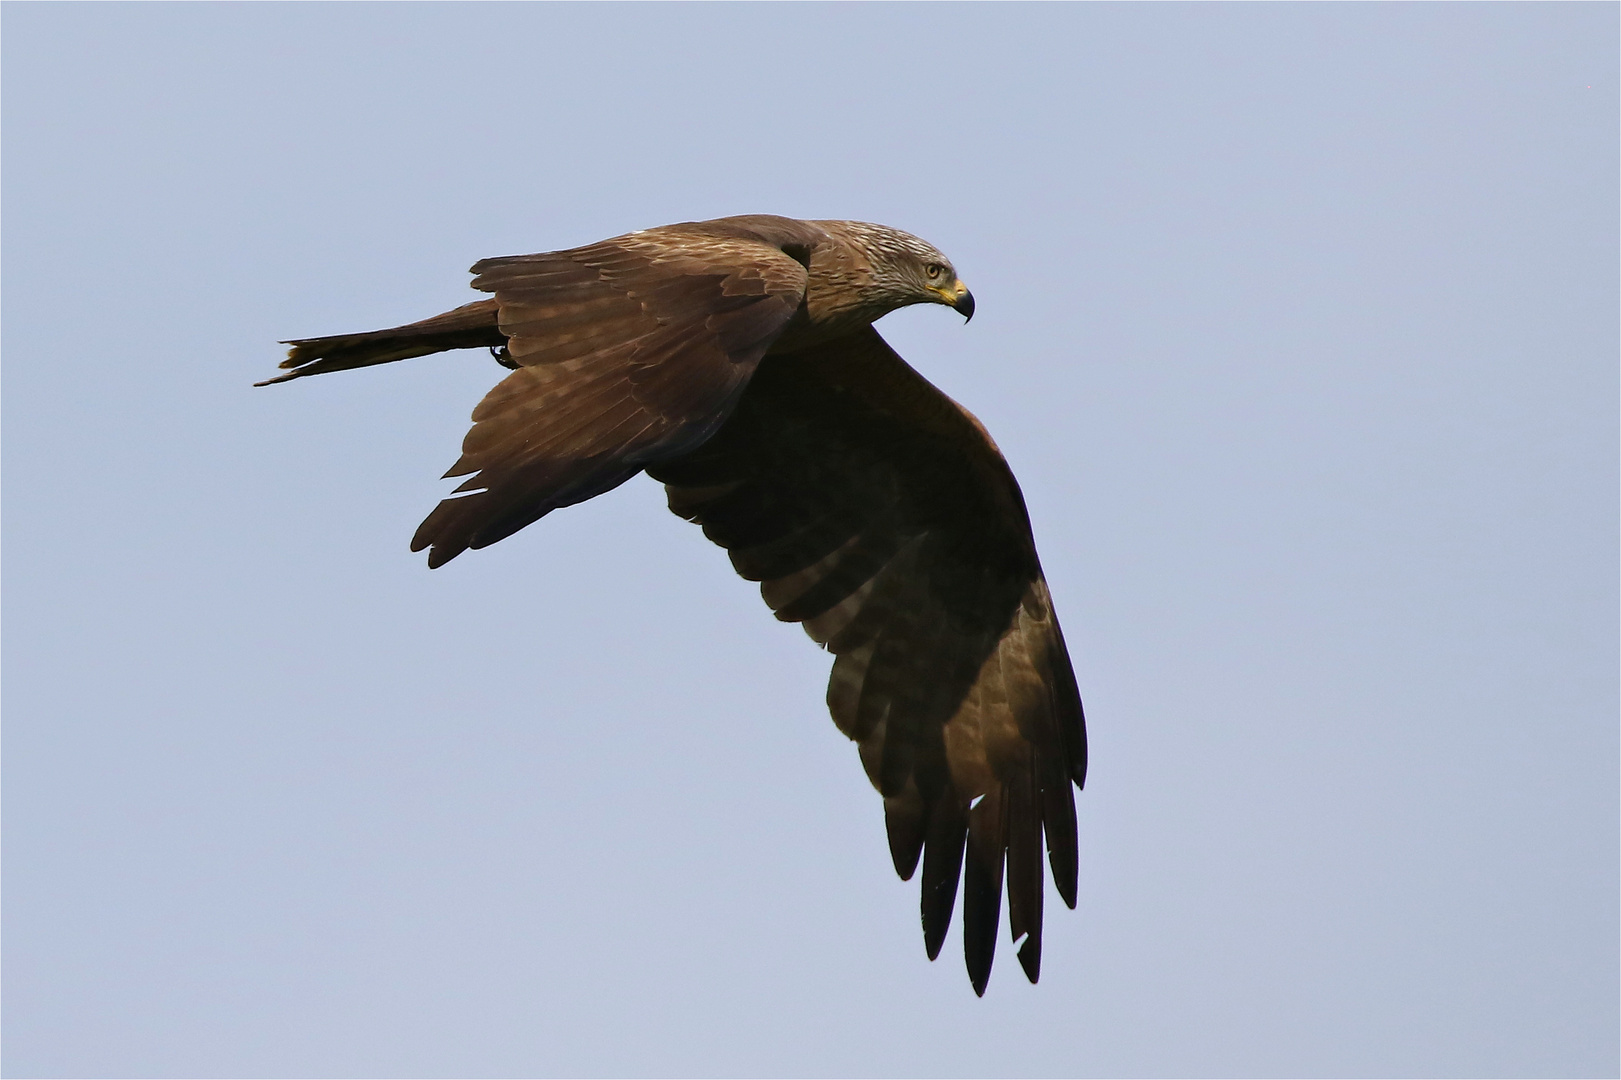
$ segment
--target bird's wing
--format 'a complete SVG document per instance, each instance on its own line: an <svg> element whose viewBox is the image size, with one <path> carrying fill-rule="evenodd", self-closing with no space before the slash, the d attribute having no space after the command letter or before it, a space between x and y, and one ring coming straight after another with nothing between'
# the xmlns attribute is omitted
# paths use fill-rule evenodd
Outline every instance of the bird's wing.
<svg viewBox="0 0 1621 1080"><path fill-rule="evenodd" d="M740 575L761 582L764 599L781 620L802 622L810 636L836 655L827 696L837 726L857 743L868 776L884 798L889 843L897 873L909 880L922 854L922 920L928 954L936 957L949 923L966 852L963 916L966 960L976 991L982 994L991 969L1005 867L1011 932L1029 980L1038 978L1043 897L1042 836L1059 893L1071 908L1076 899L1077 841L1072 784L1083 783L1086 759L1083 713L1071 665L1039 565L1021 493L1004 459L977 421L908 366L871 328L810 351L765 359L727 423L705 445L647 470L667 486L671 508L728 550Z"/></svg>
<svg viewBox="0 0 1621 1080"><path fill-rule="evenodd" d="M473 267L475 288L494 293L509 358L519 366L478 404L460 459L445 475L470 477L429 515L413 536L412 551L430 547L429 564L438 566L463 551L492 544L561 506L583 501L620 484L655 459L684 451L708 438L724 421L763 354L800 307L806 285L806 268L779 246L745 235L708 235L696 228L665 227L562 252L484 260Z"/></svg>

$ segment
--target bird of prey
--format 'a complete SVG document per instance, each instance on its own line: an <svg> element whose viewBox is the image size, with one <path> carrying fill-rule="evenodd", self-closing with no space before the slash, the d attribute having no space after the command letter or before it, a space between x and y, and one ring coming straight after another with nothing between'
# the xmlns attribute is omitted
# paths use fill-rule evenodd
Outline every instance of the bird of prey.
<svg viewBox="0 0 1621 1080"><path fill-rule="evenodd" d="M444 475L468 478L424 519L410 546L436 568L466 550L492 545L558 508L592 499L644 471L666 486L670 508L727 550L739 575L756 582L778 620L797 622L834 657L826 703L882 797L894 869L907 881L922 861L921 922L929 959L941 949L962 879L964 956L975 992L983 996L991 970L1005 877L1011 935L1029 981L1040 974L1044 841L1057 891L1071 909L1077 901L1077 831L1073 793L1085 781L1086 749L1082 706L1017 482L983 425L899 358L871 324L904 305L938 302L971 318L975 301L941 251L910 234L875 224L751 215L657 227L569 250L482 260L472 267L473 287L493 296L428 319L384 331L292 340L285 373L260 385L457 349L488 347L510 373L476 405L460 458Z"/></svg>

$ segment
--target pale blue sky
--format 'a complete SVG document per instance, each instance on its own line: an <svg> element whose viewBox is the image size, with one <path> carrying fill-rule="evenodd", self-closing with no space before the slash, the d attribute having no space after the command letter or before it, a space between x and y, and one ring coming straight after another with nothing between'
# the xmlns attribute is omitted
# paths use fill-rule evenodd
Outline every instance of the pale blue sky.
<svg viewBox="0 0 1621 1080"><path fill-rule="evenodd" d="M1614 1075L1617 1070L1617 6L1587 5L714 6L8 5L4 25L4 1071L9 1075ZM439 497L474 403L502 372L483 353L462 353L258 390L285 338L393 326L472 299L464 269L480 257L565 247L657 223L746 212L876 220L914 231L948 252L979 300L971 326L940 309L903 311L881 326L903 355L987 422L1022 481L1091 720L1079 910L1049 900L1042 984L1026 986L1005 944L985 1000L969 989L956 938L926 962L914 886L892 876L878 799L821 704L828 661L641 479L432 573L406 543Z"/></svg>

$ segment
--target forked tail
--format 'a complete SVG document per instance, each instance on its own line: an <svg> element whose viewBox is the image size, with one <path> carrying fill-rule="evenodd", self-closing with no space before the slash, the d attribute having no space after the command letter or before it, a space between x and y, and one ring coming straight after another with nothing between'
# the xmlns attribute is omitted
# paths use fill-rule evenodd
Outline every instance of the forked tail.
<svg viewBox="0 0 1621 1080"><path fill-rule="evenodd" d="M280 364L288 373L254 384L261 387L301 377L385 363L454 349L504 346L507 339L498 326L497 301L493 298L474 302L436 316L399 327L371 332L286 341L291 348L287 359Z"/></svg>

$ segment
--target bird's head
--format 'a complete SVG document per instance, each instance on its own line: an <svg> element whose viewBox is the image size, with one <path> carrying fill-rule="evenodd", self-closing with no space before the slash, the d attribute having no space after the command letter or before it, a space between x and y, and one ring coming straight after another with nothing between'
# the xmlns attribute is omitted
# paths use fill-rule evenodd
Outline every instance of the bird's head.
<svg viewBox="0 0 1621 1080"><path fill-rule="evenodd" d="M969 320L976 306L972 294L958 276L949 259L934 246L910 234L885 226L846 221L848 232L863 250L872 268L873 276L868 288L882 293L891 309L922 303L936 303L951 307Z"/></svg>

